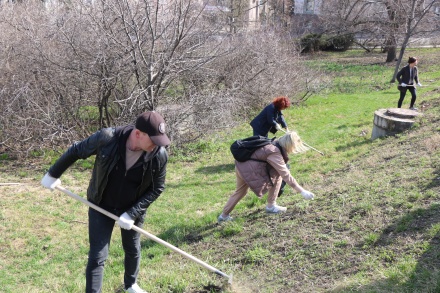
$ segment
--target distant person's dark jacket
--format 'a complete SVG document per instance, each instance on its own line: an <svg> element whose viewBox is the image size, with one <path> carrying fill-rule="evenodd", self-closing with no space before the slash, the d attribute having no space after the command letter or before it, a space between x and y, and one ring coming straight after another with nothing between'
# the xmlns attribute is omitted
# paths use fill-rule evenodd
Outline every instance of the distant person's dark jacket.
<svg viewBox="0 0 440 293"><path fill-rule="evenodd" d="M402 82L406 84L409 84L410 80L410 67L409 65L405 65L397 74L396 77L400 85ZM416 84L419 83L418 76L418 70L416 66L414 66L413 71L414 76L413 79Z"/></svg>
<svg viewBox="0 0 440 293"><path fill-rule="evenodd" d="M276 123L280 124L282 128L286 128L287 124L285 120L281 111L276 109L275 104L271 103L262 110L250 123L254 131L259 135L267 137L269 132L276 133L275 127Z"/></svg>

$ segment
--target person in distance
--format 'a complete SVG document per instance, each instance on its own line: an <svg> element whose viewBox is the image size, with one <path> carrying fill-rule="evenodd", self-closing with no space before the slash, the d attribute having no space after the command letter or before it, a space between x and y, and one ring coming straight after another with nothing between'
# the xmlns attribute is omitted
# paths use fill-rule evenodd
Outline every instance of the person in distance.
<svg viewBox="0 0 440 293"><path fill-rule="evenodd" d="M408 61L408 65L404 67L397 73L396 78L399 83L398 89L400 90L400 97L398 103L398 108L401 108L403 102L407 91L409 90L412 96L409 109L412 110L418 110L414 105L417 97L416 90L416 83L419 87L423 85L419 82L417 65L418 61L416 57L409 57Z"/></svg>

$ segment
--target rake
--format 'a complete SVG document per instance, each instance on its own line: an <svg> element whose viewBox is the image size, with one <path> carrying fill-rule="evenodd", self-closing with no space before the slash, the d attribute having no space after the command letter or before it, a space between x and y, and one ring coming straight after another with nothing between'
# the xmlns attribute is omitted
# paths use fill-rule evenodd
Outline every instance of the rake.
<svg viewBox="0 0 440 293"><path fill-rule="evenodd" d="M307 144L303 141L303 144L307 147L319 153L324 156L324 153L323 153L315 148ZM281 128L280 129L281 131L287 134L289 132L287 132Z"/></svg>
<svg viewBox="0 0 440 293"><path fill-rule="evenodd" d="M198 264L208 270L215 273L220 276L227 278L229 286L232 284L232 274L228 275L219 270L214 267L191 255L178 248L167 242L144 230L134 225L133 225L131 229L164 246L176 252ZM73 198L85 204L103 214L111 218L116 221L120 218L111 213L88 201L82 197L68 190L61 186L57 186L56 189L63 192Z"/></svg>

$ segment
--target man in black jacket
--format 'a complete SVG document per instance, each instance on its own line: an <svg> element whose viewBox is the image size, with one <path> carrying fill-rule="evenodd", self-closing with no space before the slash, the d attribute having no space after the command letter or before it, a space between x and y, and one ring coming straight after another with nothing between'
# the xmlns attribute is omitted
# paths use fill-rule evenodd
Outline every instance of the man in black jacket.
<svg viewBox="0 0 440 293"><path fill-rule="evenodd" d="M409 57L408 61L408 65L404 67L397 73L396 77L399 83L400 97L398 103L398 108L401 108L404 99L406 95L407 90L409 90L411 94L412 98L410 104L410 110L418 110L414 106L416 99L416 83L418 86L422 86L419 81L418 74L418 70L416 66L418 62L417 58L413 57Z"/></svg>
<svg viewBox="0 0 440 293"><path fill-rule="evenodd" d="M168 155L165 147L171 143L165 132L165 122L161 115L154 111L147 111L137 117L135 124L123 127L102 129L80 142L74 143L55 163L44 176L41 182L43 186L52 190L61 184L60 178L64 171L76 161L96 155L92 176L87 192L87 200L120 217L117 223L121 228L122 243L125 254L125 266L124 283L126 291L132 293L145 292L136 283L140 262L140 234L130 228L134 225L142 227L146 213L146 208L160 196L164 188ZM89 237L90 247L86 275L86 292L101 292L103 279L104 265L107 258L111 236L114 225L114 220L90 208L89 213Z"/></svg>

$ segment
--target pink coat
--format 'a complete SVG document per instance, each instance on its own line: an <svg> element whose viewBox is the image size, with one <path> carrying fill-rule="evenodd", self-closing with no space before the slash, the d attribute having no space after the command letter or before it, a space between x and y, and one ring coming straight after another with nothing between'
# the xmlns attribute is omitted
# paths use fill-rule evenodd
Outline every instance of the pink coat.
<svg viewBox="0 0 440 293"><path fill-rule="evenodd" d="M243 179L249 186L252 191L259 197L262 197L272 186L271 182L275 183L279 179L280 175L284 181L289 185L295 187L298 185L295 179L291 175L286 163L289 157L283 155L279 148L273 144L269 144L256 150L250 158L265 161L262 162L251 160L244 162L235 161L236 168ZM268 167L269 173L267 170Z"/></svg>

